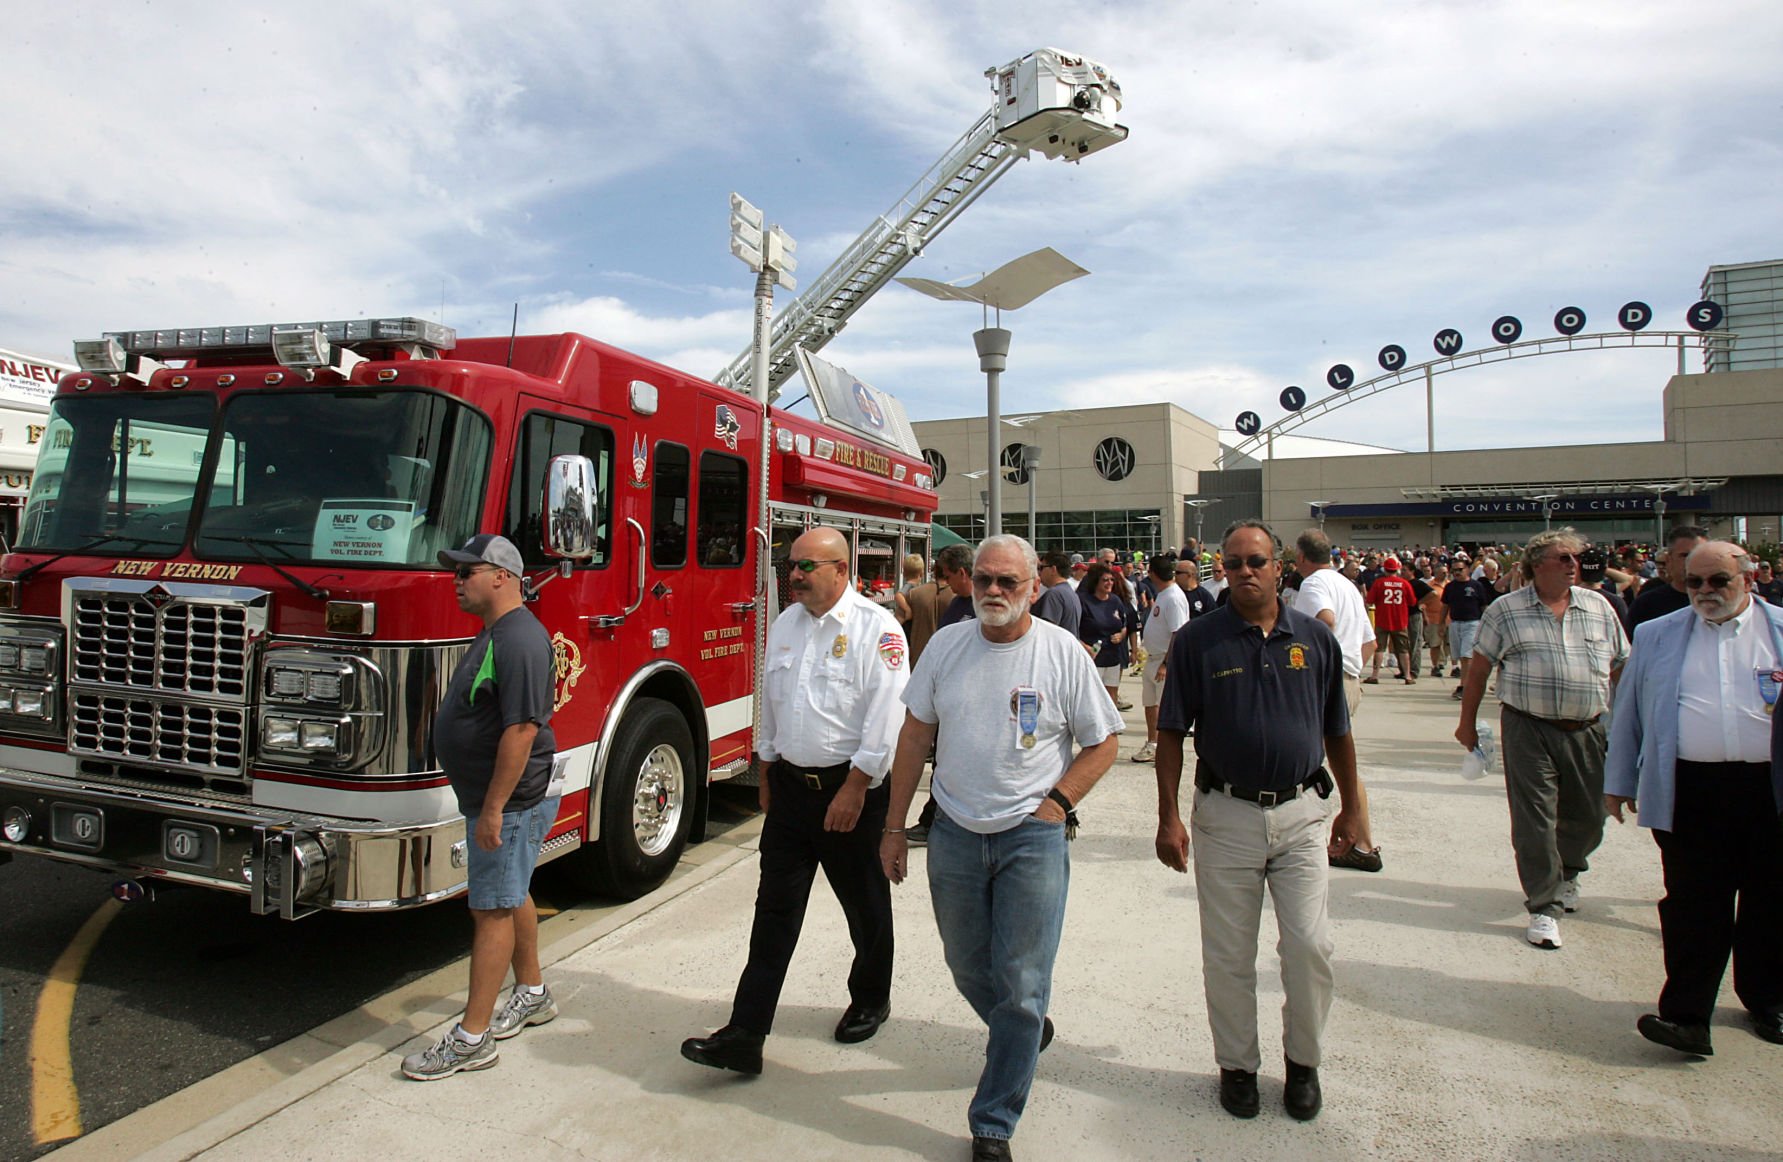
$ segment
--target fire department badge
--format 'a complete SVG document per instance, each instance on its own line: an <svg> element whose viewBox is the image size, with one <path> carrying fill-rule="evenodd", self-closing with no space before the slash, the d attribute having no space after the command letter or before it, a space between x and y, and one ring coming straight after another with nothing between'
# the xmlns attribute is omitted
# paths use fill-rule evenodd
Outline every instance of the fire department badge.
<svg viewBox="0 0 1783 1162"><path fill-rule="evenodd" d="M830 651L832 656L839 659L846 656L848 640L845 634L838 634L834 640Z"/></svg>
<svg viewBox="0 0 1783 1162"><path fill-rule="evenodd" d="M559 710L573 698L573 689L585 670L578 647L562 633L558 632L552 636L554 689L553 712Z"/></svg>
<svg viewBox="0 0 1783 1162"><path fill-rule="evenodd" d="M738 438L740 431L740 424L732 410L728 405L719 404L716 409L714 435L723 441L728 448L734 450L738 447Z"/></svg>
<svg viewBox="0 0 1783 1162"><path fill-rule="evenodd" d="M643 434L635 434L631 452L632 486L640 489L646 487L646 475L648 468L648 445Z"/></svg>
<svg viewBox="0 0 1783 1162"><path fill-rule="evenodd" d="M1298 644L1289 646L1287 653L1287 665L1290 670L1303 670L1307 668L1305 646Z"/></svg>
<svg viewBox="0 0 1783 1162"><path fill-rule="evenodd" d="M877 652L888 669L895 671L903 666L906 653L905 641L899 633L886 632L878 639Z"/></svg>

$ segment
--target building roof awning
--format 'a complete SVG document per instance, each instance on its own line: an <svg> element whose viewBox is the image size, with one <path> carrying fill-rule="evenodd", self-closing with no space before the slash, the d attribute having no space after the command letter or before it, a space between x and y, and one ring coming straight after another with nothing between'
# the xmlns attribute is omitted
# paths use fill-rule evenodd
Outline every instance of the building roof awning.
<svg viewBox="0 0 1783 1162"><path fill-rule="evenodd" d="M1714 490L1726 485L1729 478L1684 478L1676 479L1616 480L1516 483L1481 485L1446 485L1402 488L1401 493L1405 498L1415 500L1443 500L1518 496L1533 499L1546 495L1561 497L1649 491L1658 494L1693 495Z"/></svg>

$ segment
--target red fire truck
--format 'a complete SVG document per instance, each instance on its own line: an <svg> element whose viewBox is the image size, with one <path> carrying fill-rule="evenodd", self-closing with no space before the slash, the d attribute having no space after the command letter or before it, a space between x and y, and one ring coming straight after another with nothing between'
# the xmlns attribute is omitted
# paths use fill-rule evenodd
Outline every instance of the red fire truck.
<svg viewBox="0 0 1783 1162"><path fill-rule="evenodd" d="M406 908L454 895L464 884L465 831L433 750L431 728L448 675L477 629L435 555L480 531L500 531L521 547L556 654L555 730L565 797L545 849L597 889L632 897L659 884L703 827L709 783L750 768L757 622L774 614L790 539L816 522L845 529L862 557L891 563L925 548L936 495L922 459L574 334L467 339L420 319L374 319L335 323L112 334L82 353L83 371L65 375L44 426L38 472L0 581L0 858L24 853L116 870L124 893L160 879L243 892L260 914Z"/></svg>

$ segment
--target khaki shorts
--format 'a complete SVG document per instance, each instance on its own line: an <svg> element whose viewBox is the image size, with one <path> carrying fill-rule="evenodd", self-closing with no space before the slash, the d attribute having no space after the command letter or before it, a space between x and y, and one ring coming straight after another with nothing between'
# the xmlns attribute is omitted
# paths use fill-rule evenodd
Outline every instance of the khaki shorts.
<svg viewBox="0 0 1783 1162"><path fill-rule="evenodd" d="M1155 707L1160 705L1164 683L1156 678L1158 666L1147 662L1142 671L1142 707Z"/></svg>
<svg viewBox="0 0 1783 1162"><path fill-rule="evenodd" d="M1446 626L1431 624L1427 619L1423 632L1423 644L1426 648L1435 649L1446 649Z"/></svg>
<svg viewBox="0 0 1783 1162"><path fill-rule="evenodd" d="M1377 630L1377 648L1393 654L1408 653L1413 649L1409 629L1391 630Z"/></svg>

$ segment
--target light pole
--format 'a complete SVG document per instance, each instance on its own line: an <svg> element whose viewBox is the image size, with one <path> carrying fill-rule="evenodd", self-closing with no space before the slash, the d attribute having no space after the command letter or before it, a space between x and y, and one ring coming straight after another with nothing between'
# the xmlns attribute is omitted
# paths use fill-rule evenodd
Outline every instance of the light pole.
<svg viewBox="0 0 1783 1162"><path fill-rule="evenodd" d="M1139 519L1150 524L1152 533L1151 540L1152 556L1161 550L1161 514L1140 515Z"/></svg>
<svg viewBox="0 0 1783 1162"><path fill-rule="evenodd" d="M1220 499L1205 498L1201 499L1187 499L1184 503L1195 510L1196 543L1199 548L1203 543L1203 521L1205 508L1211 505L1219 503Z"/></svg>
<svg viewBox="0 0 1783 1162"><path fill-rule="evenodd" d="M1318 526L1322 532L1325 528L1325 509L1336 501L1329 499L1313 499L1306 502L1314 508Z"/></svg>
<svg viewBox="0 0 1783 1162"><path fill-rule="evenodd" d="M1638 485L1644 490L1654 492L1655 532L1655 547L1662 550L1665 544L1665 536L1664 515L1667 507L1664 498L1666 493L1679 490L1676 483Z"/></svg>
<svg viewBox="0 0 1783 1162"><path fill-rule="evenodd" d="M1042 248L1007 263L968 285L899 276L896 281L939 300L976 302L985 310L985 323L991 323L990 312L996 311L996 325L987 325L972 335L982 371L986 377L988 463L995 468L1000 464L1000 383L1010 348L1011 332L1000 326L1001 311L1020 309L1055 287L1090 273L1050 248ZM989 478L987 507L988 535L1001 534L1001 471L993 471Z"/></svg>
<svg viewBox="0 0 1783 1162"><path fill-rule="evenodd" d="M1036 506L1037 471L1041 457L1041 447L1024 443L1020 447L1019 467L1026 476L1028 492L1028 542L1038 550L1036 530L1037 515Z"/></svg>
<svg viewBox="0 0 1783 1162"><path fill-rule="evenodd" d="M1530 500L1541 503L1544 520L1544 531L1551 531L1552 525L1553 502L1559 498L1559 494L1549 493L1529 497Z"/></svg>

